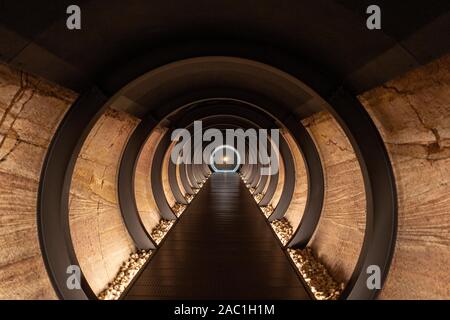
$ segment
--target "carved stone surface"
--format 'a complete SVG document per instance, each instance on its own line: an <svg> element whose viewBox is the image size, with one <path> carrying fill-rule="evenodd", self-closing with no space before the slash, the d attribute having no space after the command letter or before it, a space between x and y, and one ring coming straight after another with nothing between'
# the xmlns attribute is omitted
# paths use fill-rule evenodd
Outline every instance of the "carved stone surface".
<svg viewBox="0 0 450 320"><path fill-rule="evenodd" d="M118 202L117 189L117 177L119 164L122 152L128 139L138 122L135 118L122 112L109 109L101 117L95 125L85 142L76 163L71 185L69 211L71 234L74 248L82 270L94 293L98 294L113 280L122 263L135 249L132 241L123 222Z"/></svg>
<svg viewBox="0 0 450 320"><path fill-rule="evenodd" d="M386 284L379 298L390 299L450 299L450 293L450 203L450 54L432 63L417 69L363 94L359 98L370 114L377 126L387 147L393 167L397 186L399 211L397 243L393 261Z"/></svg>
<svg viewBox="0 0 450 320"><path fill-rule="evenodd" d="M48 146L55 131L63 116L77 96L72 92L32 76L12 70L8 67L0 64L0 299L55 299L56 295L49 280L41 255L37 231L36 209L38 185L41 168Z"/></svg>
<svg viewBox="0 0 450 320"><path fill-rule="evenodd" d="M312 137L319 152L324 170L325 186L324 203L318 227L309 244L312 249L331 274L336 281L346 283L349 279L357 262L363 241L365 226L365 191L361 171L354 152L342 129L329 113L322 112L302 121Z"/></svg>
<svg viewBox="0 0 450 320"><path fill-rule="evenodd" d="M183 185L181 178L181 174L180 171L182 167L184 170L184 166L176 165L176 176L177 184L182 194L186 197L187 195L187 193Z"/></svg>

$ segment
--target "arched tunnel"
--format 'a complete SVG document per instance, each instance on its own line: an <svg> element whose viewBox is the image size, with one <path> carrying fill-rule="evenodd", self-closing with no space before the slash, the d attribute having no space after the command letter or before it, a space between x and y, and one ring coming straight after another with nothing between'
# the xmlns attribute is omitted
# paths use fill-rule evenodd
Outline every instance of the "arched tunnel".
<svg viewBox="0 0 450 320"><path fill-rule="evenodd" d="M156 1L75 1L81 13L80 28L68 29L69 2L0 1L0 299L275 299L325 300L370 299L450 299L450 108L449 1L409 1L408 6L396 1L372 1L381 8L381 29L371 30L366 25L368 1L320 0L312 1L194 1L189 3Z"/></svg>

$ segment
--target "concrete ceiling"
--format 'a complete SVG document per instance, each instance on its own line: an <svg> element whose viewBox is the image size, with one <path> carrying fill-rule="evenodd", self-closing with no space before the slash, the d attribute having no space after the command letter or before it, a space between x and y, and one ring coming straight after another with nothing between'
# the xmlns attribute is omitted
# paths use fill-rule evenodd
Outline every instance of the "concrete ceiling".
<svg viewBox="0 0 450 320"><path fill-rule="evenodd" d="M343 85L356 94L378 85L419 65L424 64L449 51L450 2L433 0L415 1L316 0L312 1L290 0L244 1L240 0L192 1L140 1L134 0L76 1L82 12L82 29L70 31L66 27L66 7L74 1L37 1L3 0L0 4L0 60L78 91L93 83L101 87L107 87L108 80L104 77L111 70L155 49L181 43L185 45L206 40L255 43L264 48L276 48L306 62L329 77L337 85ZM370 4L379 4L382 10L382 31L371 31L366 28L366 17L365 8ZM167 63L173 58L169 55L163 57Z"/></svg>

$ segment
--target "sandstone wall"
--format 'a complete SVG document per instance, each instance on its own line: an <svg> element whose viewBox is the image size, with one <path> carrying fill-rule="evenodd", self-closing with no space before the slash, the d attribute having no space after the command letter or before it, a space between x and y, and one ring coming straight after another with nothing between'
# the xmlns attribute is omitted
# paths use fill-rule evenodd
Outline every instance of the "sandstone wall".
<svg viewBox="0 0 450 320"><path fill-rule="evenodd" d="M315 233L309 244L320 259L326 266L336 280L346 283L350 278L360 253L364 237L366 208L364 185L360 168L354 152L342 129L329 113L323 112L304 120L303 123L312 137L320 155L324 172L325 184L324 202L321 217Z"/></svg>
<svg viewBox="0 0 450 320"><path fill-rule="evenodd" d="M37 231L36 207L38 186L41 169L49 143L60 121L76 97L74 93L45 81L21 72L14 71L4 65L0 65L0 299L55 299L56 295L49 280L41 255Z"/></svg>
<svg viewBox="0 0 450 320"><path fill-rule="evenodd" d="M69 214L71 235L76 254L85 277L96 294L102 291L115 276L121 265L135 248L124 224L119 207L117 191L117 176L122 152L130 135L138 123L138 120L120 111L108 109L95 125L85 142L76 163L71 186L70 195Z"/></svg>
<svg viewBox="0 0 450 320"><path fill-rule="evenodd" d="M359 98L375 122L387 146L395 174L398 196L399 213L396 249L391 269L385 286L380 297L386 299L450 299L450 293L450 189L450 54L439 60L408 73L379 87L362 94Z"/></svg>

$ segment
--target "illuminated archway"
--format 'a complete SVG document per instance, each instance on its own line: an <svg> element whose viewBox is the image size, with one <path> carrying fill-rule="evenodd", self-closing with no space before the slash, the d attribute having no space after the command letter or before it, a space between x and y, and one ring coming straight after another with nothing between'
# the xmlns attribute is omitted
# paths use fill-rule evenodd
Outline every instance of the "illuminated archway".
<svg viewBox="0 0 450 320"><path fill-rule="evenodd" d="M210 164L214 172L236 172L239 168L241 164L241 158L238 151L233 147L229 145L223 145L213 149L215 150L211 153L210 160ZM236 164L234 168L230 170L226 170L218 169L215 164L214 158L216 153L219 151L223 150L224 149L232 150L236 156L236 160L237 158Z"/></svg>

